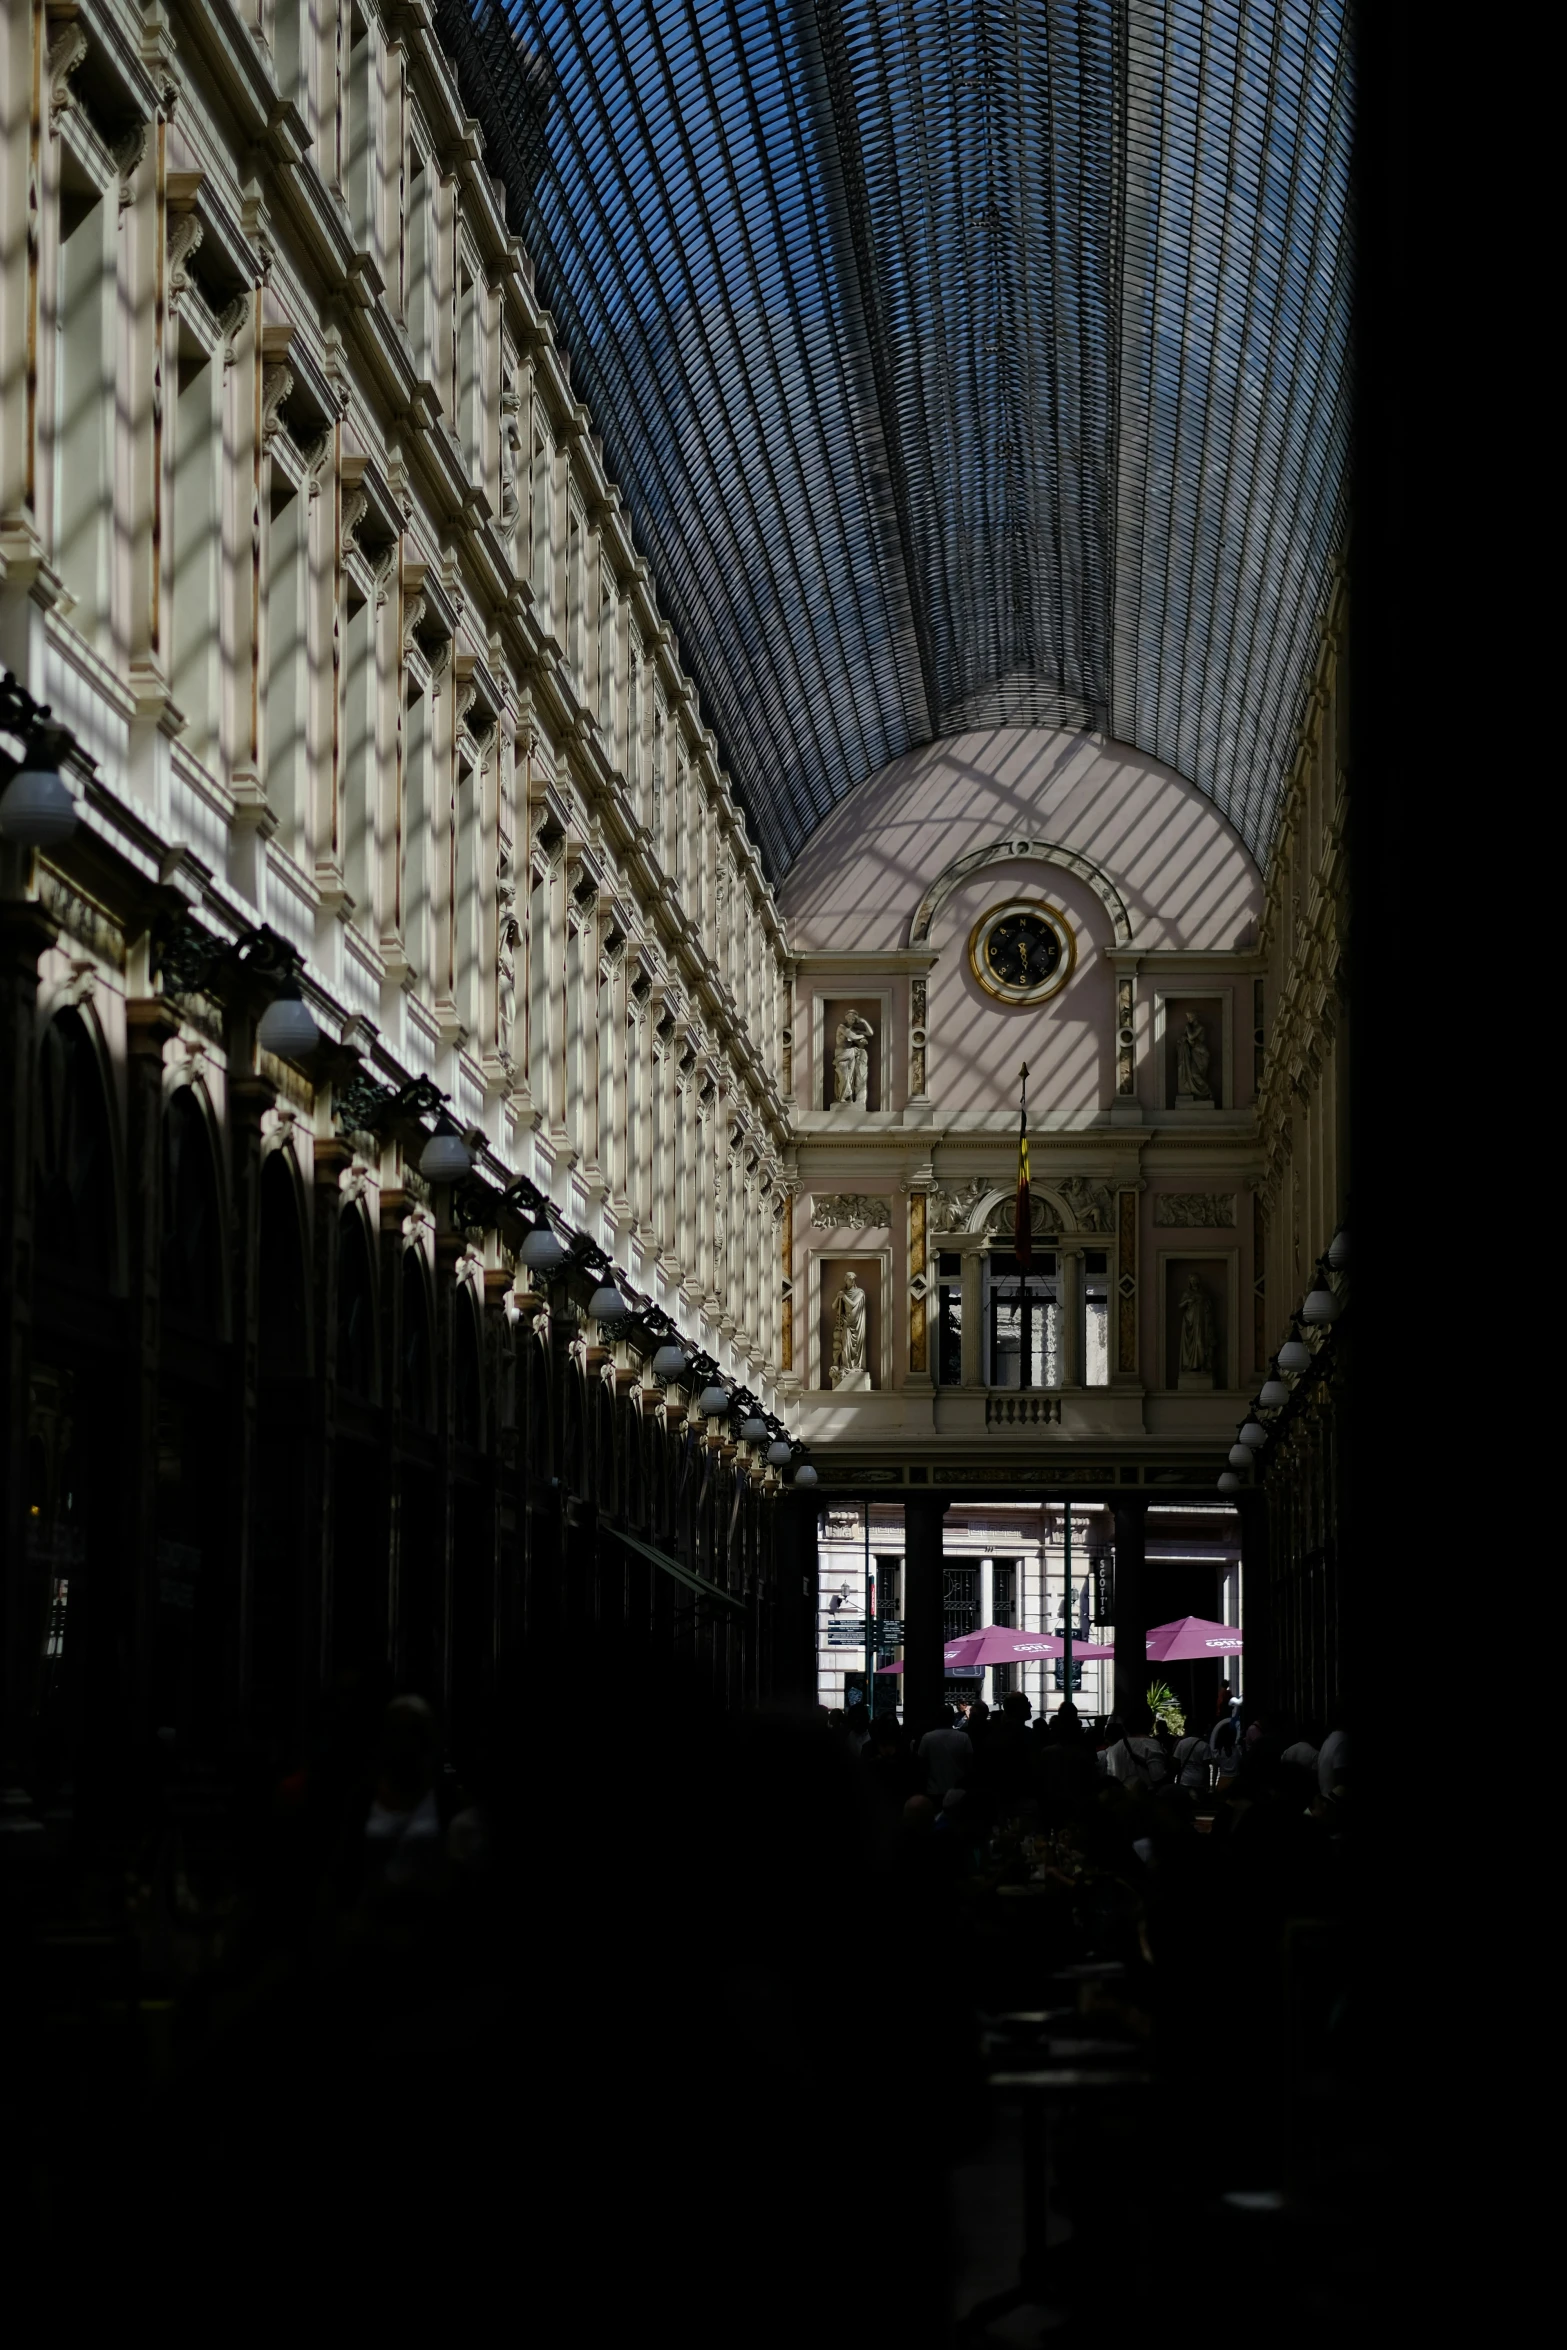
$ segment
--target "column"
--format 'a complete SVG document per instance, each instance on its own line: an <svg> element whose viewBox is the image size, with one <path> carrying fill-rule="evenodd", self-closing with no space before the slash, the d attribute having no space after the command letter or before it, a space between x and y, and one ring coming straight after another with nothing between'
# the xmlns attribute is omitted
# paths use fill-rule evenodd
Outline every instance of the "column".
<svg viewBox="0 0 1567 2350"><path fill-rule="evenodd" d="M1124 1717L1145 1706L1149 1678L1146 1665L1146 1607L1144 1585L1146 1502L1139 1499L1118 1500L1114 1514L1115 1625L1114 1707Z"/></svg>
<svg viewBox="0 0 1567 2350"><path fill-rule="evenodd" d="M994 1557L987 1555L980 1561L979 1576L979 1625L987 1628L994 1620ZM982 1684L982 1694L987 1703L994 1703L993 1672L987 1667Z"/></svg>
<svg viewBox="0 0 1567 2350"><path fill-rule="evenodd" d="M1083 1250L1069 1245L1058 1252L1059 1275L1058 1288L1062 1321L1062 1384L1068 1388L1081 1388L1084 1377L1084 1295Z"/></svg>
<svg viewBox="0 0 1567 2350"><path fill-rule="evenodd" d="M937 1709L944 1702L943 1631L943 1522L948 1503L937 1496L910 1496L905 1500L904 1625L904 1716L906 1726L918 1734L930 1726Z"/></svg>
<svg viewBox="0 0 1567 2350"><path fill-rule="evenodd" d="M1267 1496L1263 1488L1252 1488L1235 1497L1241 1526L1240 1615L1246 1644L1242 1655L1240 1687L1244 1691L1248 1708L1277 1701L1276 1628L1270 1579Z"/></svg>
<svg viewBox="0 0 1567 2350"><path fill-rule="evenodd" d="M964 1388L978 1388L984 1382L982 1328L983 1292L983 1248L977 1244L964 1247L961 1256L961 1381Z"/></svg>
<svg viewBox="0 0 1567 2350"><path fill-rule="evenodd" d="M786 1489L775 1502L776 1618L774 1629L774 1694L814 1716L817 1703L818 1539L818 1505L809 1493Z"/></svg>

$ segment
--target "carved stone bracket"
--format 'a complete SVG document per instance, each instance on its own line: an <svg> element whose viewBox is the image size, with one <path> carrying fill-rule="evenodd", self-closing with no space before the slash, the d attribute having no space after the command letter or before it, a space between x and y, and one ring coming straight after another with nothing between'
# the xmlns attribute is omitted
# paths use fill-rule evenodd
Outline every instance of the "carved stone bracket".
<svg viewBox="0 0 1567 2350"><path fill-rule="evenodd" d="M263 365L262 423L261 437L263 450L270 446L281 426L281 408L295 386L295 379L292 369L285 362L277 361Z"/></svg>
<svg viewBox="0 0 1567 2350"><path fill-rule="evenodd" d="M342 501L339 534L340 559L345 560L357 550L355 544L356 534L369 508L369 494L361 487L346 489Z"/></svg>
<svg viewBox="0 0 1567 2350"><path fill-rule="evenodd" d="M89 48L88 36L78 23L74 3L69 9L57 8L49 10L50 24L56 27L46 53L46 69L49 85L50 128L56 130L61 117L76 101L69 82L87 56Z"/></svg>
<svg viewBox="0 0 1567 2350"><path fill-rule="evenodd" d="M150 136L151 125L146 119L140 119L127 126L114 141L111 150L119 177L118 208L125 211L133 202L135 176L146 154Z"/></svg>
<svg viewBox="0 0 1567 2350"><path fill-rule="evenodd" d="M190 284L188 263L204 237L204 225L194 209L176 211L171 208L168 216L167 249L169 272L169 306L171 311L177 311L180 299Z"/></svg>
<svg viewBox="0 0 1567 2350"><path fill-rule="evenodd" d="M234 366L237 359L237 341L241 330L251 317L252 297L250 291L241 291L235 295L218 316L219 331L224 339L224 369Z"/></svg>

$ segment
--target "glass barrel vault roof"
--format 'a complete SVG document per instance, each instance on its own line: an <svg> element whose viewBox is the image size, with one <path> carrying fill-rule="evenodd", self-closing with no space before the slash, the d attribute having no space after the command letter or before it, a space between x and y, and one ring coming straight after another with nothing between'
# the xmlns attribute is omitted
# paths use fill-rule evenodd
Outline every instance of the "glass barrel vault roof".
<svg viewBox="0 0 1567 2350"><path fill-rule="evenodd" d="M527 75L488 75L479 110L529 169L511 207L733 780L775 879L854 785L911 746L963 727L1031 723L1100 729L1174 766L1213 799L1260 858L1266 852L1343 522L1347 430L1349 63L1345 0L503 0ZM495 117L542 100L531 129ZM497 0L472 0L489 45Z"/></svg>

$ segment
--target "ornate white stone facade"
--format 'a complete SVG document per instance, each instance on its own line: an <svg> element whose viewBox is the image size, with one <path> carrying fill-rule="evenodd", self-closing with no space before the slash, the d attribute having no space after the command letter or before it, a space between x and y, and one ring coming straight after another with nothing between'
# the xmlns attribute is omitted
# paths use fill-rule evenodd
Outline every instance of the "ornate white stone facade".
<svg viewBox="0 0 1567 2350"><path fill-rule="evenodd" d="M768 1398L781 1343L775 1229L787 1127L780 1086L785 981L781 922L591 428L423 2L248 0L172 6L76 1L7 13L0 64L7 120L0 202L0 647L6 665L71 727L94 763L68 886L89 903L92 847L223 938L263 921L306 957L305 993L322 1027L382 1083L428 1075L499 1174L527 1174L737 1379ZM93 965L90 993L109 1049L151 976L133 918ZM292 1143L308 1176L312 1141L332 1135L332 1084L318 1081L298 1101ZM369 1183L398 1182L395 1147ZM227 1045L207 1055L220 1091Z"/></svg>

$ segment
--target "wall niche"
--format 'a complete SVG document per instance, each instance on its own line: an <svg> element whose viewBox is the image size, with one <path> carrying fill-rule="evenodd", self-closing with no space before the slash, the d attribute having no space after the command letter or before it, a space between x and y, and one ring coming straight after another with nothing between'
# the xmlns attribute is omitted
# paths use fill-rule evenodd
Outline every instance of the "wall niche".
<svg viewBox="0 0 1567 2350"><path fill-rule="evenodd" d="M819 1387L846 1393L880 1388L883 1334L882 1259L878 1256L823 1253L818 1258L820 1276L819 1341ZM844 1328L843 1362L837 1362L840 1322ZM841 1316L839 1300L849 1293Z"/></svg>
<svg viewBox="0 0 1567 2350"><path fill-rule="evenodd" d="M1230 1385L1230 1261L1227 1257L1171 1256L1164 1260L1165 1308L1164 1372L1166 1388L1179 1392L1214 1392Z"/></svg>
<svg viewBox="0 0 1567 2350"><path fill-rule="evenodd" d="M873 1112L882 1109L883 1003L878 997L822 998L821 1005L821 1040L818 1106L826 1110L855 1106ZM839 1096L840 1064L845 1088L857 1090L857 1104Z"/></svg>
<svg viewBox="0 0 1567 2350"><path fill-rule="evenodd" d="M1168 999L1165 1008L1164 1045L1164 1108L1171 1109L1223 1108L1224 1048L1224 1005L1222 997L1194 996Z"/></svg>

